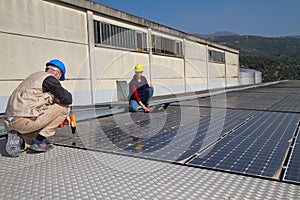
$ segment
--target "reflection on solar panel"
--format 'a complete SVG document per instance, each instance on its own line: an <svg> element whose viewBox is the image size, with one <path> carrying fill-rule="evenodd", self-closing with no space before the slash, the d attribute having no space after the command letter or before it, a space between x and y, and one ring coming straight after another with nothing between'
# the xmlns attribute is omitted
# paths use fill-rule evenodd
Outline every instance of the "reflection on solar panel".
<svg viewBox="0 0 300 200"><path fill-rule="evenodd" d="M152 158L169 161L180 161L189 157L200 151L206 147L220 138L224 134L228 132L243 122L246 118L255 114L257 112L249 111L245 111L227 110L226 118L223 125L217 118L213 120L210 116L199 119L194 119L194 123L191 123L192 119L190 118L188 124L184 124L179 128L169 130L165 130L162 132L150 138L139 140L140 144L142 147L141 151L138 156ZM136 145L131 145L121 150L122 153L127 152L136 153Z"/></svg>
<svg viewBox="0 0 300 200"><path fill-rule="evenodd" d="M296 126L296 122L299 120L300 114L281 113L263 112L240 127L230 135L225 137L214 145L187 163L188 165L199 166L222 170L261 176L265 177L278 179L280 175L282 165L285 160L286 153L289 148L289 141L292 137Z"/></svg>

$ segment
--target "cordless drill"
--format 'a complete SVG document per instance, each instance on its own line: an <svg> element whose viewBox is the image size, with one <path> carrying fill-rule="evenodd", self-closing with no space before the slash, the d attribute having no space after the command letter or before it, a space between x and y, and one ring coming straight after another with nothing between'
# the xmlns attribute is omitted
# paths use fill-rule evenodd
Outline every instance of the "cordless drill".
<svg viewBox="0 0 300 200"><path fill-rule="evenodd" d="M75 134L76 130L76 119L74 114L70 114L69 119L70 119L70 123L69 120L67 118L58 126L61 128L65 125L70 125L72 132L72 134Z"/></svg>

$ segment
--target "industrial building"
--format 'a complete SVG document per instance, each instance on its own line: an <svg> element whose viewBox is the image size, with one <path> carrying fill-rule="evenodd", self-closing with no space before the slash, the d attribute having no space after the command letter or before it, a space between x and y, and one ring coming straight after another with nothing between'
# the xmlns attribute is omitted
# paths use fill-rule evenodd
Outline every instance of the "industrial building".
<svg viewBox="0 0 300 200"><path fill-rule="evenodd" d="M300 170L299 163L300 141L300 80L282 81L261 84L261 73L255 70L239 68L239 51L191 35L87 0L0 0L1 75L0 114L0 199L298 199L300 195ZM7 135L4 129L4 113L7 100L11 93L23 79L33 72L44 69L46 62L54 58L62 60L67 65L67 80L61 83L74 94L74 105L101 104L93 106L74 106L72 111L77 120L77 128L74 132L67 126L57 129L55 136L46 139L56 147L50 151L42 153L22 152L19 157L11 158L6 151ZM152 101L154 109L150 113L138 112L127 112L125 106L103 107L102 103L120 101L119 83L129 82L133 74L133 67L137 62L145 66L145 75L155 88L155 95L162 98ZM162 106L162 101L168 105Z"/></svg>
<svg viewBox="0 0 300 200"><path fill-rule="evenodd" d="M5 112L6 104L10 94L24 78L36 71L43 70L46 62L55 58L62 60L67 68L66 80L61 84L71 91L74 97L74 105L88 105L106 102L113 102L118 100L117 87L117 81L128 81L132 78L134 65L141 63L145 69L144 74L155 87L154 96L190 92L235 86L239 85L239 51L208 41L187 33L141 18L86 0L0 0L0 44L1 66L0 113Z"/></svg>

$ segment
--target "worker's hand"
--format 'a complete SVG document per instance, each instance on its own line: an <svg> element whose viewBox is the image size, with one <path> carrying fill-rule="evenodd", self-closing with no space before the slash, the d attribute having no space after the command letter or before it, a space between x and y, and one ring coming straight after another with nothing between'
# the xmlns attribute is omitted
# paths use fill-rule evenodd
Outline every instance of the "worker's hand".
<svg viewBox="0 0 300 200"><path fill-rule="evenodd" d="M150 108L146 106L140 101L141 102L138 102L144 111L145 112L149 112L150 110Z"/></svg>
<svg viewBox="0 0 300 200"><path fill-rule="evenodd" d="M68 121L67 125L70 126L71 126L71 121L70 116L67 116L66 119L67 123Z"/></svg>
<svg viewBox="0 0 300 200"><path fill-rule="evenodd" d="M70 126L71 124L71 120L69 116L68 116L63 120L65 121L61 122L62 123L58 126L61 128L65 125L66 125Z"/></svg>
<svg viewBox="0 0 300 200"><path fill-rule="evenodd" d="M144 112L150 112L150 108L145 106L141 107L143 108Z"/></svg>

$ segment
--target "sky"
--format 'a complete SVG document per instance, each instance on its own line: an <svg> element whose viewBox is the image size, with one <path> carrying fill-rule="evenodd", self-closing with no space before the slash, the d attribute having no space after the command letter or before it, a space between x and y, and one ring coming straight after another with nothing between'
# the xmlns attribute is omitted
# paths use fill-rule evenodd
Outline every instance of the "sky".
<svg viewBox="0 0 300 200"><path fill-rule="evenodd" d="M210 34L220 31L227 31L243 35L252 35L268 37L274 37L300 35L300 0L91 0L101 4L130 14L158 23L187 33Z"/></svg>

